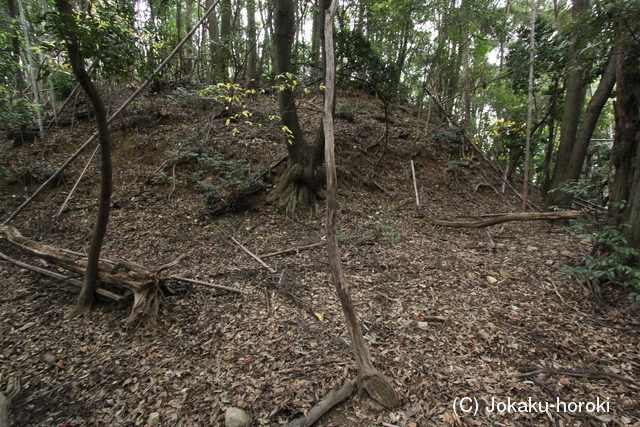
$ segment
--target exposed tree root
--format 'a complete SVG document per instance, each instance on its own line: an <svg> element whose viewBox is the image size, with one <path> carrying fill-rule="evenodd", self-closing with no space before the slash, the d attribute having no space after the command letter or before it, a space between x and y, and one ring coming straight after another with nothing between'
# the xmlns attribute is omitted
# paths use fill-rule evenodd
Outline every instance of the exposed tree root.
<svg viewBox="0 0 640 427"><path fill-rule="evenodd" d="M281 209L290 216L296 219L301 219L314 217L317 212L317 201L320 189L318 183L320 178L318 172L314 170L311 166L304 166L301 164L291 164L279 179L275 189L271 193L266 200L278 203Z"/></svg>

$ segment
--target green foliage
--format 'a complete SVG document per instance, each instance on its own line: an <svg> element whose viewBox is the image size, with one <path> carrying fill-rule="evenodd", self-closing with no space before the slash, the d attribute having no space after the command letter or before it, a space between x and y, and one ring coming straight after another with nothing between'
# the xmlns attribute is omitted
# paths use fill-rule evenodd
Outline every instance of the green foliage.
<svg viewBox="0 0 640 427"><path fill-rule="evenodd" d="M103 71L108 75L124 78L130 76L134 64L138 56L137 46L138 35L135 29L135 11L133 2L110 0L97 0L88 4L88 9L83 11L75 10L73 18L73 23L69 29L74 32L81 46L81 50L85 58L99 58ZM65 40L62 34L63 24L60 15L56 13L48 13L46 17L47 22L46 31L53 31L59 40ZM64 46L59 46L59 50L65 50Z"/></svg>
<svg viewBox="0 0 640 427"><path fill-rule="evenodd" d="M556 79L561 77L567 62L567 44L560 39L553 23L543 17L537 17L536 22L535 34L534 85L537 91L549 91ZM509 53L506 59L506 65L512 71L511 78L513 90L517 93L527 93L528 87L530 52L530 27L523 25L516 30L517 38L509 46Z"/></svg>
<svg viewBox="0 0 640 427"><path fill-rule="evenodd" d="M12 129L21 128L29 123L35 113L35 106L20 96L19 92L15 91L3 86L0 86L0 129L7 131Z"/></svg>
<svg viewBox="0 0 640 427"><path fill-rule="evenodd" d="M581 264L577 266L563 265L562 270L567 276L574 277L582 281L594 281L617 284L631 289L631 295L640 301L640 268L629 264L640 255L637 249L629 247L619 228L602 224L596 231L583 233L581 237L594 243L592 253L581 257ZM628 223L623 226L630 226Z"/></svg>
<svg viewBox="0 0 640 427"><path fill-rule="evenodd" d="M370 84L377 96L386 103L395 100L400 89L400 79L401 71L395 63L387 63L373 47L371 42L360 32L346 29L336 33L336 57L339 64L341 74L354 75Z"/></svg>
<svg viewBox="0 0 640 427"><path fill-rule="evenodd" d="M12 38L10 32L0 30L0 130L8 130L22 127L29 123L35 112L34 106L28 100L23 97L21 93L17 88L16 76L19 71L17 62L13 54ZM8 19L1 19L3 26L10 28Z"/></svg>

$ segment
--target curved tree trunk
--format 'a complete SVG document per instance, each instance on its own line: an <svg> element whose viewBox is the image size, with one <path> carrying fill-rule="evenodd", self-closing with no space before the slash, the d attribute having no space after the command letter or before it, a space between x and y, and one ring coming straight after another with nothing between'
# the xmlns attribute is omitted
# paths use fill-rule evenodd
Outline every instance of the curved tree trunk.
<svg viewBox="0 0 640 427"><path fill-rule="evenodd" d="M78 297L76 308L66 317L72 317L89 312L94 301L99 260L103 240L106 233L110 210L110 203L112 191L112 169L107 112L99 92L95 86L86 70L77 37L78 27L73 17L73 12L68 0L56 0L57 7L64 25L64 36L73 72L92 103L96 117L99 135L99 142L101 150L101 190L98 208L98 215L88 255L87 265L82 289Z"/></svg>

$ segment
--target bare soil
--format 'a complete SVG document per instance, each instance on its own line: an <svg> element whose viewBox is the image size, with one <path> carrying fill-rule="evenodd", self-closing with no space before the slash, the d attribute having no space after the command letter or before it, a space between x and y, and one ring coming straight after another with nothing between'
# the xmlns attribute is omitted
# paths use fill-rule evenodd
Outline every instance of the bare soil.
<svg viewBox="0 0 640 427"><path fill-rule="evenodd" d="M0 261L0 373L3 387L8 376L21 376L22 390L10 410L13 426L144 426L151 412L159 412L162 426L222 426L226 407L242 407L252 416L252 425L279 425L294 420L356 373L343 316L331 282L324 248L264 258L277 273L270 273L228 239L232 236L257 255L324 241L324 207L316 219L294 221L265 201L266 191L254 193L215 218L209 213L247 183L249 177L262 174L269 186L282 169L285 150L273 99L265 94L248 103L252 117L228 121L222 106L185 90L143 97L113 128L116 193L103 258L129 260L152 268L186 255L171 273L242 289L242 296L177 281L169 283L174 293L165 295L157 329L124 326L132 303L98 302L89 316L63 320L74 304L78 289ZM436 227L429 220L480 220L491 214L519 211L520 201L462 147L456 136L436 127L425 140L408 106L398 109L390 126L390 142L381 161L384 127L376 101L356 92L339 97L336 134L340 205L338 234L349 285L375 365L390 378L403 399L400 407L388 410L364 395L354 395L317 422L318 426L614 426L640 424L640 388L611 374L637 381L640 376L640 323L637 316L622 313L630 302L624 290L604 287L602 300L592 297L579 283L559 272L562 265L574 263L592 248L561 224L537 221L504 223L485 230ZM91 154L91 149L64 174L64 178L11 223L27 237L82 253L88 247L95 217L99 170L95 158L62 215L55 216ZM13 147L9 141L2 142L1 222L94 131L92 122L68 119L46 139ZM509 407L502 413L490 411L492 401L509 402L607 403L606 411L567 410ZM311 139L320 118L321 97L309 95L300 102L301 117ZM416 207L409 160L414 137L421 148L415 159L421 207ZM41 265L0 239L0 252L29 263ZM465 396L480 408L476 414L462 414L458 405ZM548 367L552 374L517 375ZM127 93L111 97L112 111ZM429 316L441 316L445 322L431 321Z"/></svg>

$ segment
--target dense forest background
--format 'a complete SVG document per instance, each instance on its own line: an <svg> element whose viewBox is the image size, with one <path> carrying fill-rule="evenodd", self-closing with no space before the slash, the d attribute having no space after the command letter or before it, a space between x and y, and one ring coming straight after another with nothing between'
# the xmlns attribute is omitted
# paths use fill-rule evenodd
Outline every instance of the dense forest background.
<svg viewBox="0 0 640 427"><path fill-rule="evenodd" d="M82 1L0 0L0 129L3 133L0 166L2 244L25 242L8 224L37 239L71 249L88 260L71 278L82 289L72 310L67 296L51 291L52 309L33 298L22 311L13 295L38 283L2 265L8 285L0 301L23 328L7 328L2 374L21 369L28 378L48 378L64 392L58 400L46 385L26 384L33 396L44 395L47 403L36 411L28 399L15 409L26 418L23 425L61 423L72 416L56 409L63 401L80 409L74 423L144 424L150 411L181 425L222 424L222 409L232 405L247 410L262 424L285 423L302 414L353 372L345 331L326 283L327 263L313 253L331 236L339 243L365 331L356 331L384 373L379 376L398 392L391 413L374 403L356 403L324 420L325 425L356 425L355 413L372 425L464 425L475 422L451 413L445 401L471 383L490 394L503 382L518 397L559 395L584 400L607 394L619 404L614 415L559 417L568 425L637 423L637 355L637 314L640 297L640 9L639 1L366 0L338 2L333 21L334 43L324 43L331 0ZM106 359L125 360L140 369L159 361L202 373L203 383L163 370L173 385L156 384L154 369L131 379L112 366L102 374L83 364L89 382L71 386L47 370L79 365L94 344L71 350L66 337L87 324L92 307L111 320L96 339ZM135 296L133 315L164 325L171 333L146 341L115 325L124 320L95 294L120 301L132 296L104 289L104 256L116 259L126 256L157 268L112 262L154 282L153 291L140 296L140 285L122 282ZM331 189L326 186L327 121L320 118L335 70L336 99L329 108L335 119L340 228L324 235L318 214ZM559 212L582 218L563 231L558 224L504 226L484 233L446 230L468 220L534 211ZM234 236L266 257L295 253L299 262L273 261L275 268L226 270L243 262ZM230 279L224 295L193 294L197 303L213 309L197 315L187 296L213 278ZM30 350L46 363L27 367L18 349L32 341L33 332L44 347ZM87 167L58 168L72 152L86 159ZM198 389L195 398L176 398L163 407L167 394ZM158 290L158 281L188 279L192 284ZM165 354L135 361L141 348ZM134 402L142 383L152 399ZM55 323L65 319L60 331L52 331L40 318ZM575 376L601 380L596 386L576 381ZM161 295L179 299L167 309ZM94 157L82 151L97 140ZM445 322L440 329L431 329L430 322ZM211 416L202 408L215 401ZM358 378L363 377L356 350ZM296 250L280 252L287 243ZM420 368L433 362L433 372Z"/></svg>

